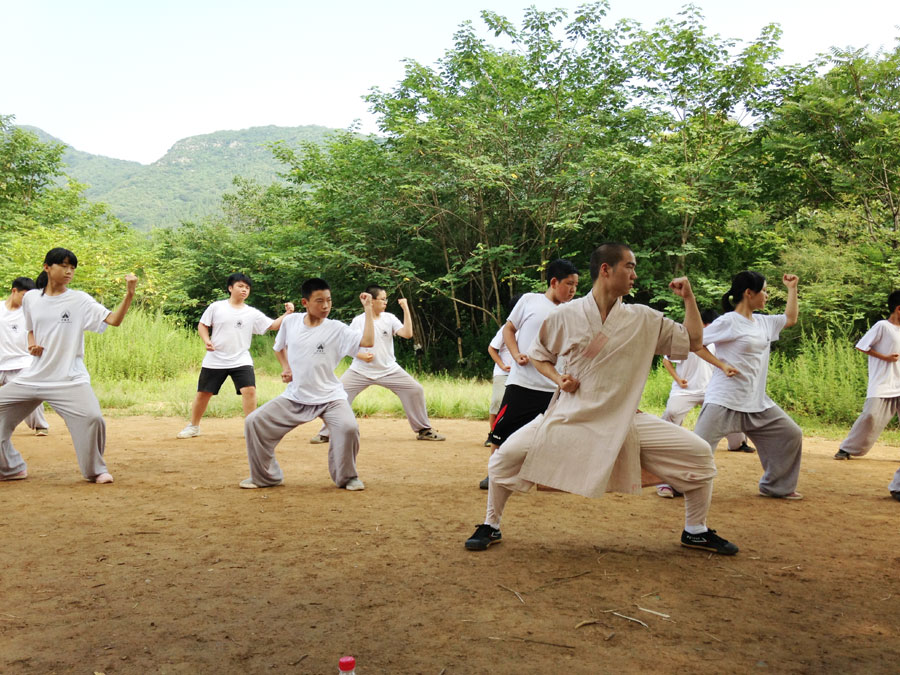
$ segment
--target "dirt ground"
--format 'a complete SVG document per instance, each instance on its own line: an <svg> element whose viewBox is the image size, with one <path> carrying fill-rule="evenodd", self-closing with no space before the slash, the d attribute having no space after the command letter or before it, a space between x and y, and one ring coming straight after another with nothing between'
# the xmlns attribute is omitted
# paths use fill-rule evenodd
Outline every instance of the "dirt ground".
<svg viewBox="0 0 900 675"><path fill-rule="evenodd" d="M197 439L175 440L183 419L109 418L107 460L117 482L103 487L81 481L68 434L59 418L51 416L51 436L37 439L21 426L13 439L30 464L28 480L0 483L0 571L0 673L333 673L342 654L356 655L359 673L592 673L659 672L897 673L900 668L900 503L890 499L886 486L900 462L900 449L880 445L865 459L835 462L836 442L807 438L799 489L808 497L799 503L757 497L758 457L718 451L719 471L709 524L742 548L735 558L715 557L679 546L683 501L658 499L649 487L643 496L609 495L600 501L547 491L513 497L507 508L502 544L483 552L466 552L463 543L483 517L485 494L476 484L486 473L485 423L440 419L435 426L449 438L443 443L417 442L403 419L362 419L359 469L368 489L354 493L336 489L328 478L325 446L307 444L313 425L294 430L278 448L287 483L271 490L240 490L236 484L248 474L240 419L206 420Z"/></svg>

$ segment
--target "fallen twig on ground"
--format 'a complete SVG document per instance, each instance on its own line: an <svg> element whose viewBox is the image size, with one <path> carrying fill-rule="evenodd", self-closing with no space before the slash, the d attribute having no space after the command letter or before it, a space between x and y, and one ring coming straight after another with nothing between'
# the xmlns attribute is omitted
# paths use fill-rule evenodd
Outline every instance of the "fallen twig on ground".
<svg viewBox="0 0 900 675"><path fill-rule="evenodd" d="M612 614L633 622L635 622L649 629L649 625L639 619L622 614L618 612L612 612Z"/></svg>
<svg viewBox="0 0 900 675"><path fill-rule="evenodd" d="M512 593L519 599L519 601L525 604L525 602L520 593L513 589L508 587L501 584L498 584L499 587Z"/></svg>

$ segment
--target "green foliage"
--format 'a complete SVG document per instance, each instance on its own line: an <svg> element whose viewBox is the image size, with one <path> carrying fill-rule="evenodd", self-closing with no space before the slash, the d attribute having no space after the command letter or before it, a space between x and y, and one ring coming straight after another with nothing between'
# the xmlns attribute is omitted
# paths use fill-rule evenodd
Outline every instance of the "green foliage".
<svg viewBox="0 0 900 675"><path fill-rule="evenodd" d="M85 333L85 363L94 380L109 381L125 380L132 381L169 380L189 370L197 370L205 352L204 348L195 331L181 327L171 318L158 313L151 313L136 309L129 312L121 326L108 328L103 334Z"/></svg>

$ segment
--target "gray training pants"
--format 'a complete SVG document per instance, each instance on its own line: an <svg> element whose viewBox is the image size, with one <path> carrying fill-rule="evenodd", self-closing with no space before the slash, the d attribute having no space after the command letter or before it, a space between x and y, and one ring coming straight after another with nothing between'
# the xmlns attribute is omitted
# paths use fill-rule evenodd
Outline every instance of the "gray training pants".
<svg viewBox="0 0 900 675"><path fill-rule="evenodd" d="M69 430L75 450L80 470L86 479L93 480L99 475L108 471L103 458L106 436L106 430L99 403L89 383L84 383L62 386L10 384L0 387L0 475L7 477L27 469L25 461L12 444L11 435L16 426L20 423L43 401L47 401L64 420Z"/></svg>
<svg viewBox="0 0 900 675"><path fill-rule="evenodd" d="M707 403L702 408L693 432L715 447L724 435L735 432L744 432L755 445L764 473L759 482L759 491L767 496L780 497L787 496L795 491L799 477L802 446L802 429L777 405L760 412L750 413L735 411L717 404Z"/></svg>
<svg viewBox="0 0 900 675"><path fill-rule="evenodd" d="M871 397L866 399L862 412L853 425L848 435L840 445L840 449L853 456L859 457L867 454L871 449L886 426L895 414L900 413L900 397L888 398Z"/></svg>
<svg viewBox="0 0 900 675"><path fill-rule="evenodd" d="M399 397L411 429L415 432L431 428L430 421L427 414L424 392L424 388L410 375L401 368L394 372L378 378L370 378L351 369L347 370L341 378L341 382L348 397L348 403L352 404L353 400L363 391L370 386L377 385L388 389ZM329 436L327 422L318 433L322 436Z"/></svg>
<svg viewBox="0 0 900 675"><path fill-rule="evenodd" d="M329 472L337 487L344 487L350 479L357 477L356 459L359 449L359 427L348 402L344 399L337 400L322 404L302 405L283 396L278 396L247 416L245 423L245 436L252 483L261 486L278 485L283 479L283 473L275 457L275 447L286 434L298 426L320 417L331 431L328 455Z"/></svg>
<svg viewBox="0 0 900 675"><path fill-rule="evenodd" d="M43 403L39 403L30 414L26 417L24 421L27 426L32 429L49 429L49 425L43 413ZM22 369L0 371L0 386L5 385L17 375L21 372Z"/></svg>

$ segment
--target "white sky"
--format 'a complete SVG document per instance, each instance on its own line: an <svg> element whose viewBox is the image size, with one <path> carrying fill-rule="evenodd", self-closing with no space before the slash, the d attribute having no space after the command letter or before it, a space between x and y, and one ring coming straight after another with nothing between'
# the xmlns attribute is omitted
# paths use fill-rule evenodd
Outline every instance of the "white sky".
<svg viewBox="0 0 900 675"><path fill-rule="evenodd" d="M564 0L401 0L328 2L297 0L0 0L0 113L16 115L16 123L37 126L83 151L149 163L161 157L177 140L192 135L273 124L283 126L318 124L343 129L359 118L364 131L376 131L375 121L361 97L374 85L388 90L402 77L404 57L431 65L450 45L457 26L467 19L481 27L480 10L491 9L519 23L523 8L533 3L541 8L576 7L583 3ZM782 25L785 63L805 62L834 45L893 49L900 34L900 5L888 0L754 0L697 0L711 33L751 41L768 22ZM611 20L628 17L650 26L662 17L674 17L686 2L682 0L612 0Z"/></svg>

